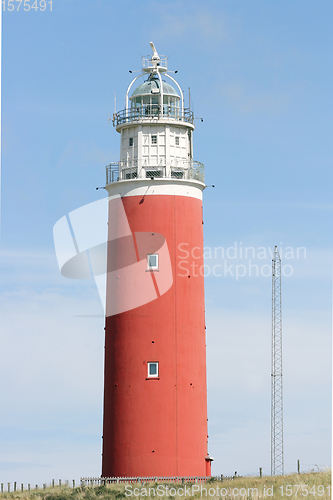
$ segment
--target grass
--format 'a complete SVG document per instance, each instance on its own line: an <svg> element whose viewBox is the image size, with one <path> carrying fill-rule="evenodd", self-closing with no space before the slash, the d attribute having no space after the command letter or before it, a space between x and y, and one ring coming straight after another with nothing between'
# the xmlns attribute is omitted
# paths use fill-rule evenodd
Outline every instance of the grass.
<svg viewBox="0 0 333 500"><path fill-rule="evenodd" d="M19 500L118 500L127 498L131 500L142 500L153 497L172 500L174 499L181 500L185 498L195 500L211 498L226 500L257 500L282 499L287 500L296 498L313 500L318 499L331 500L331 470L315 472L313 471L301 474L293 474L284 476L248 477L239 477L223 480L213 478L205 483L189 483L185 484L179 483L153 483L145 484L137 483L127 484L123 483L89 487L87 486L72 488L64 486L49 487L44 490L5 493L0 494L0 499Z"/></svg>

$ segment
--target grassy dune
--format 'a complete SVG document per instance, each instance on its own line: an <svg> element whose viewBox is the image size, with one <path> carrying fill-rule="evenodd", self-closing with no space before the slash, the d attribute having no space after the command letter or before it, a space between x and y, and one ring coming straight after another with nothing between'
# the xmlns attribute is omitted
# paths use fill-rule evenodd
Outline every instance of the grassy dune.
<svg viewBox="0 0 333 500"><path fill-rule="evenodd" d="M255 500L260 499L264 500L275 499L318 499L327 500L331 499L331 470L312 472L273 477L239 477L222 481L214 478L203 484L191 483L184 484L178 483L155 483L143 484L139 483L127 484L116 484L101 486L71 488L63 486L49 487L44 490L6 493L0 494L0 499L19 500L116 500L129 498L133 500L150 498L187 499L199 500L201 498L207 499L212 498L226 500Z"/></svg>

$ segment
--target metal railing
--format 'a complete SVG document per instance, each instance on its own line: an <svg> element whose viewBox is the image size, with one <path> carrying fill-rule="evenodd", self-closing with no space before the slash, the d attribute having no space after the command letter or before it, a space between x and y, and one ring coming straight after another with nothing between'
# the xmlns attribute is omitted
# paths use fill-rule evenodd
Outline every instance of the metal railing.
<svg viewBox="0 0 333 500"><path fill-rule="evenodd" d="M142 56L142 69L146 69L155 68L156 66L156 62L152 60L152 55ZM157 66L158 67L160 66L167 69L168 65L168 57L163 55L159 55L160 60L158 61Z"/></svg>
<svg viewBox="0 0 333 500"><path fill-rule="evenodd" d="M208 476L187 476L189 477L172 476L168 477L168 476L147 476L142 477L84 477L80 478L81 486L92 486L105 484L120 483L141 483L141 484L162 482L181 483L197 483L209 481L212 478Z"/></svg>
<svg viewBox="0 0 333 500"><path fill-rule="evenodd" d="M204 164L191 160L185 160L172 163L161 161L157 164L146 164L141 161L128 159L117 162L113 162L106 166L106 184L108 184L123 180L146 179L153 179L165 178L177 180L181 179L188 180L196 180L200 182L204 182Z"/></svg>
<svg viewBox="0 0 333 500"><path fill-rule="evenodd" d="M163 111L161 105L157 104L147 104L142 106L132 107L127 110L124 109L113 115L113 125L116 126L128 122L157 119L170 119L178 121L183 121L194 124L194 114L189 108L185 108L183 112L182 112L181 108L165 104L163 106Z"/></svg>

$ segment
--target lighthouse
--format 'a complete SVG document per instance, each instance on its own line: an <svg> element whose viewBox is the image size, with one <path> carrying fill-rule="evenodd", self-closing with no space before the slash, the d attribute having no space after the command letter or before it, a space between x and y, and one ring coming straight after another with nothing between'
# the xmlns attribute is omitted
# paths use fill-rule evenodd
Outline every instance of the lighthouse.
<svg viewBox="0 0 333 500"><path fill-rule="evenodd" d="M106 281L105 360L104 389L102 477L182 476L211 476L211 458L208 453L206 364L206 341L204 295L202 193L205 187L203 164L193 160L193 146L194 116L190 109L184 107L184 95L177 81L169 74L167 57L158 54L154 44L150 42L153 54L142 58L142 70L128 86L125 97L125 108L113 114L113 123L120 136L120 160L106 167L106 187L109 197L107 266Z"/></svg>

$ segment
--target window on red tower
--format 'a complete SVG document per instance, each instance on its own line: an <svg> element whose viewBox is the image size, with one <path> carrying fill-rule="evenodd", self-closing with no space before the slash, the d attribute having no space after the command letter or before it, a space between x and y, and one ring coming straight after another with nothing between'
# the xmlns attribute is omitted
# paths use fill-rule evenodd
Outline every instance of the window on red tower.
<svg viewBox="0 0 333 500"><path fill-rule="evenodd" d="M159 363L157 362L148 362L148 378L154 378L159 377Z"/></svg>
<svg viewBox="0 0 333 500"><path fill-rule="evenodd" d="M159 263L158 254L148 254L147 257L147 269L150 270L158 270L159 266Z"/></svg>

